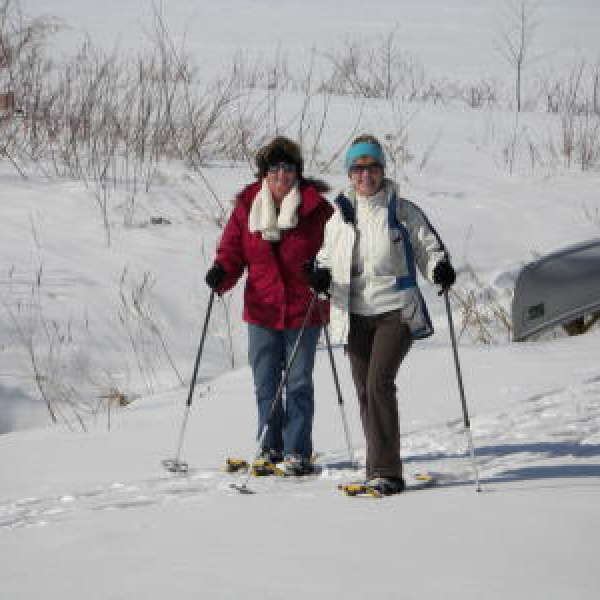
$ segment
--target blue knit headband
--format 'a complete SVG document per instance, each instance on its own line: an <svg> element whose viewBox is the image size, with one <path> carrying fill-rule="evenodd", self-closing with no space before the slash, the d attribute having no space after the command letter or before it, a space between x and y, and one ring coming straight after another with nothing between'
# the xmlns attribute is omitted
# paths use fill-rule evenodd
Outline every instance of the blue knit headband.
<svg viewBox="0 0 600 600"><path fill-rule="evenodd" d="M348 150L345 157L345 164L346 170L348 172L358 158L365 157L370 157L383 167L385 167L385 158L383 152L380 147L372 143L366 142L360 142L352 145Z"/></svg>

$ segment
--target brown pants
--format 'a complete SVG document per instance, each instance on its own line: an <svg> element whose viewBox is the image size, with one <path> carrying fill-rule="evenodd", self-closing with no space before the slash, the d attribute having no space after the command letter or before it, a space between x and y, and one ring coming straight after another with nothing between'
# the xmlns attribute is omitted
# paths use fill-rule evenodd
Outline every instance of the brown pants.
<svg viewBox="0 0 600 600"><path fill-rule="evenodd" d="M402 477L402 465L400 457L400 444L399 421L395 379L401 363L412 345L412 338L409 328L403 320L401 310L397 310L373 316L350 314L350 327L347 348L354 382L358 398L362 423L366 441L366 478L379 477Z"/></svg>

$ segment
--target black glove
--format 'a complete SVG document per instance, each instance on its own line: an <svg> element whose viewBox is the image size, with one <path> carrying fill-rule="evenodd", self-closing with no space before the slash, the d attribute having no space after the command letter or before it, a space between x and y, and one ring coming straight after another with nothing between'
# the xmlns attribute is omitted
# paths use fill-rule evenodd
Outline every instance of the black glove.
<svg viewBox="0 0 600 600"><path fill-rule="evenodd" d="M317 294L321 293L325 293L328 291L331 284L332 278L330 269L323 267L317 267L310 263L308 263L306 267L306 274L310 286Z"/></svg>
<svg viewBox="0 0 600 600"><path fill-rule="evenodd" d="M224 268L218 263L214 263L212 267L208 271L206 274L205 279L206 284L213 290L215 291L219 288L226 276L226 272Z"/></svg>
<svg viewBox="0 0 600 600"><path fill-rule="evenodd" d="M456 282L456 274L454 269L448 259L441 259L435 267L433 273L433 279L434 283L440 285L444 291L448 289Z"/></svg>

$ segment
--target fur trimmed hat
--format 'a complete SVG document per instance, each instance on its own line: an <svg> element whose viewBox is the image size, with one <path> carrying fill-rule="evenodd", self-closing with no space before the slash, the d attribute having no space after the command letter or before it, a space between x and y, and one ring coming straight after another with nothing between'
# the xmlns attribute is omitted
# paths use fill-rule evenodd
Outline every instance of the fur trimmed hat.
<svg viewBox="0 0 600 600"><path fill-rule="evenodd" d="M297 177L302 180L304 164L300 146L290 139L283 136L277 136L271 142L259 149L256 155L257 178L262 179L267 173L269 167L276 164L283 162L294 164L297 168Z"/></svg>

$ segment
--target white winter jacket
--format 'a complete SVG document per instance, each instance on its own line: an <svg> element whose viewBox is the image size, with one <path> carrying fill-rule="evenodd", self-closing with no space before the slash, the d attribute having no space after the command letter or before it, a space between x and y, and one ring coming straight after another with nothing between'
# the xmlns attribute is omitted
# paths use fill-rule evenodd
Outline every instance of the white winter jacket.
<svg viewBox="0 0 600 600"><path fill-rule="evenodd" d="M422 296L417 284L416 265L425 278L432 282L433 270L438 262L446 256L446 251L439 237L421 210L411 202L398 196L395 182L385 179L382 196L377 195L367 209L358 211L361 222L356 224L356 195L352 186L335 198L335 213L326 224L324 244L317 257L318 264L330 268L332 276L330 333L333 342L345 344L347 340L350 313L375 314L401 309L415 339L433 334L433 328ZM355 248L359 231L361 236L359 253ZM361 203L372 200L360 198Z"/></svg>

